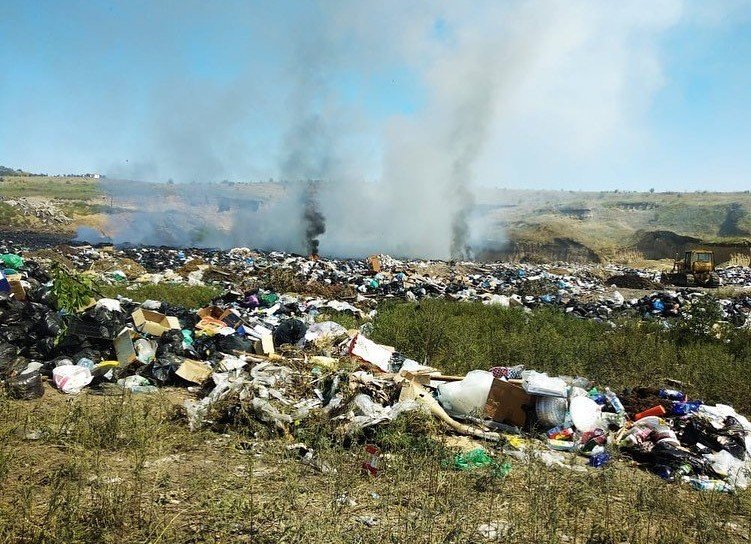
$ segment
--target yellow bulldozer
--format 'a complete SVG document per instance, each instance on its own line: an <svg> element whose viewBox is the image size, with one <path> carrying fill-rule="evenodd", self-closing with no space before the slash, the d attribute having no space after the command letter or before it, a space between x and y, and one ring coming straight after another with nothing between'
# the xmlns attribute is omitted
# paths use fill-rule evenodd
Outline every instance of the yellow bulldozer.
<svg viewBox="0 0 751 544"><path fill-rule="evenodd" d="M663 284L670 284L678 286L688 286L691 284L698 286L709 287L714 287L719 286L720 282L718 274L715 271L714 255L712 251L706 250L691 250L686 251L682 260L677 253L673 265L672 270L663 272L661 280Z"/></svg>

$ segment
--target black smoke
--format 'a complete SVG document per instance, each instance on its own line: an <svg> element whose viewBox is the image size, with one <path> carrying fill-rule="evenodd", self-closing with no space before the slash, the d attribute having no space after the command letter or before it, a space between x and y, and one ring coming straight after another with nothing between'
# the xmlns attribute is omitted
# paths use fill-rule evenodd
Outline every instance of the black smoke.
<svg viewBox="0 0 751 544"><path fill-rule="evenodd" d="M305 226L305 232L306 244L308 255L319 255L319 238L326 230L325 218L320 210L317 195L317 182L308 182L305 193L305 197L303 219Z"/></svg>

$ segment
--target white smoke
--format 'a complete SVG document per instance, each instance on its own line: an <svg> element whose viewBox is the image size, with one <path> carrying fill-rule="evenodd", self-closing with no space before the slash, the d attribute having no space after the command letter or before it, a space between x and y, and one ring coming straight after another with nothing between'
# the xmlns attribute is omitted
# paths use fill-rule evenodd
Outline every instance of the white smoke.
<svg viewBox="0 0 751 544"><path fill-rule="evenodd" d="M444 258L463 255L491 227L472 213L474 200L482 200L483 187L504 185L527 171L526 183L533 188L538 179L549 179L562 164L593 159L606 150L627 149L642 138L642 121L655 95L666 82L660 47L665 34L693 13L682 0L617 2L604 0L573 0L434 2L403 3L396 0L365 3L319 2L314 21L278 25L274 43L288 42L287 66L268 81L249 71L226 88L203 93L191 86L174 97L160 97L171 114L156 117L158 137L149 156L137 158L164 179L179 171L180 179L210 181L242 171L246 175L291 180L322 179L317 196L327 225L319 246L323 255L356 256L382 251L401 256ZM237 206L206 239L214 246L248 245L305 252L302 189L291 183L282 197L258 211ZM375 77L396 67L412 75L419 99L414 111L374 119L365 100L348 97L342 79ZM277 123L278 138L260 149L278 159L271 162L259 160L258 142L247 138L248 125L260 119ZM120 238L143 243L154 241L147 232L153 219L143 216L137 234L122 229ZM258 104L265 105L276 117L270 119Z"/></svg>

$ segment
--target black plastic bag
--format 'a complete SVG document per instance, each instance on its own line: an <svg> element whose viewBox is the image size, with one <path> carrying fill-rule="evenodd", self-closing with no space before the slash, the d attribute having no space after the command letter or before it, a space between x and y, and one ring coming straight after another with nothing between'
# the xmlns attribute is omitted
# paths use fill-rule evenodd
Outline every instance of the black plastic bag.
<svg viewBox="0 0 751 544"><path fill-rule="evenodd" d="M157 357L162 357L170 354L177 355L183 355L184 351L183 344L183 336L181 330L171 330L164 332L158 340L158 344L156 353Z"/></svg>
<svg viewBox="0 0 751 544"><path fill-rule="evenodd" d="M238 334L232 334L234 335L220 336L216 343L217 349L223 353L232 354L234 351L253 352L253 341L246 337Z"/></svg>
<svg viewBox="0 0 751 544"><path fill-rule="evenodd" d="M286 319L279 324L273 332L273 338L274 344L278 346L284 344L295 344L303 338L307 330L306 325L301 321L297 319Z"/></svg>
<svg viewBox="0 0 751 544"><path fill-rule="evenodd" d="M161 385L166 385L174 381L175 377L175 372L183 362L183 358L173 355L168 355L158 358L151 362L140 374L155 381Z"/></svg>
<svg viewBox="0 0 751 544"><path fill-rule="evenodd" d="M17 374L9 378L6 382L6 388L8 397L20 400L29 400L42 397L44 393L44 389L41 374L39 370L21 374Z"/></svg>

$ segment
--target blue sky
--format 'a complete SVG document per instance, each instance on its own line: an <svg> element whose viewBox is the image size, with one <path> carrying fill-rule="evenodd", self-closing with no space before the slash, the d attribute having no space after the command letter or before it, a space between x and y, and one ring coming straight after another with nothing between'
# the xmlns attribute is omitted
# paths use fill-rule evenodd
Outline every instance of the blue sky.
<svg viewBox="0 0 751 544"><path fill-rule="evenodd" d="M480 113L491 120L476 127L478 149L471 159L472 183L491 186L567 189L747 190L751 186L751 2L717 2L715 10L691 1L636 2L619 15L612 10L622 2L414 2L358 2L36 1L2 0L0 10L0 164L36 172L61 173L94 171L148 180L262 180L293 175L379 180L398 151L391 143L395 132L433 146L436 126L472 101L472 89L485 85L484 75L476 79L478 65L495 75L490 107ZM521 28L534 39L510 38ZM292 155L297 169L288 169Z"/></svg>

